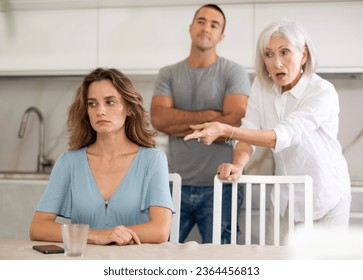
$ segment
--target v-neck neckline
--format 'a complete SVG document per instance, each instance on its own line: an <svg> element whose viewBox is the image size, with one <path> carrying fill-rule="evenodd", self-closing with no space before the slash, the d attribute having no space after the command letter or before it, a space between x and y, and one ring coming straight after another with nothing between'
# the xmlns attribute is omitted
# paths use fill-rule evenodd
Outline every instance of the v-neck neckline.
<svg viewBox="0 0 363 280"><path fill-rule="evenodd" d="M87 156L87 147L84 148L84 159L87 167L87 171L89 175L90 179L91 177L92 186L98 194L98 196L103 200L101 201L109 203L116 194L118 193L122 186L124 182L127 178L129 175L130 171L134 166L135 165L140 153L143 148L144 147L140 146L139 150L138 150L134 159L133 159L131 164L125 174L125 175L120 182L114 192L108 200L105 200L102 195L98 186L93 175Z"/></svg>

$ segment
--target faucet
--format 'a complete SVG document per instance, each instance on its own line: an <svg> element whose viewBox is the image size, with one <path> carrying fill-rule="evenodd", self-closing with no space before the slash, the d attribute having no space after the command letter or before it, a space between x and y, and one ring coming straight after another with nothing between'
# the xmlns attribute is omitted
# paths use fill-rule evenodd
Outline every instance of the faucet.
<svg viewBox="0 0 363 280"><path fill-rule="evenodd" d="M21 124L19 130L18 136L19 138L23 138L28 120L29 115L32 111L33 112L38 116L39 122L39 152L37 160L37 172L39 173L44 172L44 167L47 166L53 166L54 162L50 159L46 159L44 152L45 126L43 117L40 111L35 107L29 107L24 113L23 115Z"/></svg>

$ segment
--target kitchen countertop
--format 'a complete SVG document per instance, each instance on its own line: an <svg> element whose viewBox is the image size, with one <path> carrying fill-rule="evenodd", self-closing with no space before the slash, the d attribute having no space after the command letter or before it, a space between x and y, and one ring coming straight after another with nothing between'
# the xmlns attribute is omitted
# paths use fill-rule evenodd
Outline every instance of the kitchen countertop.
<svg viewBox="0 0 363 280"><path fill-rule="evenodd" d="M9 180L10 179L19 180L48 180L50 176L50 173L39 173L31 171L0 171L0 179L4 179ZM362 187L363 185L363 179L352 179L351 182L351 186L354 187Z"/></svg>
<svg viewBox="0 0 363 280"><path fill-rule="evenodd" d="M50 173L40 173L29 171L0 171L0 179L5 179L10 180L14 179L15 180L48 180L50 175Z"/></svg>
<svg viewBox="0 0 363 280"><path fill-rule="evenodd" d="M359 180L352 180L351 182L351 186L354 187L363 187L363 179Z"/></svg>

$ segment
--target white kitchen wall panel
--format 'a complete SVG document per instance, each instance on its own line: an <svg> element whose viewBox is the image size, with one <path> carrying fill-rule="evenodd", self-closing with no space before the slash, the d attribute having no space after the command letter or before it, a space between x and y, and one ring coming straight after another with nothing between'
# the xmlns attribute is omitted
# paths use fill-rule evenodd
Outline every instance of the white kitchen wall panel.
<svg viewBox="0 0 363 280"><path fill-rule="evenodd" d="M80 10L70 10L15 11L0 13L0 75L9 75L42 74L46 75L63 74L83 74L96 66L97 62L97 10L86 9Z"/></svg>
<svg viewBox="0 0 363 280"><path fill-rule="evenodd" d="M363 24L363 1L359 1L351 2L311 3L289 3L255 4L255 34L256 38L263 28L274 21L282 19L299 21L303 24L310 34L317 50L319 63L319 72L323 72L330 73L334 72L338 73L347 72L363 72L363 54L362 50L363 42L363 34L362 30Z"/></svg>
<svg viewBox="0 0 363 280"><path fill-rule="evenodd" d="M188 56L191 42L189 32L189 28L195 12L199 6L146 8L100 9L99 46L99 66L118 67L127 73L134 74L157 73L160 67L178 62ZM252 67L252 31L253 9L251 5L228 6L222 7L225 12L227 19L227 23L224 40L218 47L218 53L247 67Z"/></svg>

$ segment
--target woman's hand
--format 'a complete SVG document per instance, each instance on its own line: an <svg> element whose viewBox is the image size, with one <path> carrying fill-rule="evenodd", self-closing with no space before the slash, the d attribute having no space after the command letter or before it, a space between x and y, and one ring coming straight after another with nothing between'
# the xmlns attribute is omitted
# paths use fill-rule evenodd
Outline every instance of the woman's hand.
<svg viewBox="0 0 363 280"><path fill-rule="evenodd" d="M115 243L120 246L127 245L137 244L141 244L140 240L136 233L132 230L122 225L120 225L115 227L107 229L101 229L91 230L89 234L88 241L90 243L101 245L106 245L111 243Z"/></svg>
<svg viewBox="0 0 363 280"><path fill-rule="evenodd" d="M195 125L190 125L191 129L195 130L194 131L193 133L188 135L184 137L184 141L186 141L191 139L195 139L199 142L201 140L204 144L209 145L215 141L218 138L223 135L224 131L224 127L227 125L217 122L210 122L208 123L201 124Z"/></svg>
<svg viewBox="0 0 363 280"><path fill-rule="evenodd" d="M229 163L222 163L217 169L217 175L220 180L234 181L239 178L242 174L243 168L237 165L236 165Z"/></svg>

